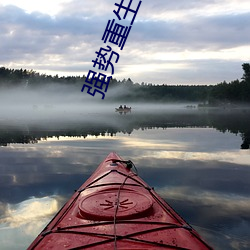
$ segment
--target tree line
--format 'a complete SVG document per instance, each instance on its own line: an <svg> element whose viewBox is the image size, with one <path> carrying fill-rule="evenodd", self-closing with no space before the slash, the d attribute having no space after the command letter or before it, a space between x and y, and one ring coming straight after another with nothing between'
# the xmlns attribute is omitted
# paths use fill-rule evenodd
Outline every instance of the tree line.
<svg viewBox="0 0 250 250"><path fill-rule="evenodd" d="M231 81L230 83L225 82L225 81L221 83L214 86L211 90L211 92L209 96L209 103L214 104L219 104L223 102L226 103L226 102L237 103L250 103L250 65L249 63L245 63L241 65L244 72L240 82L240 80L236 79L238 80Z"/></svg>
<svg viewBox="0 0 250 250"><path fill-rule="evenodd" d="M109 89L121 89L121 91L117 91L113 95L108 98L111 100L128 101L138 101L161 102L180 101L201 102L213 106L222 105L230 103L250 103L250 64L247 63L242 64L243 74L242 78L228 82L224 81L215 85L194 85L190 86L184 85L169 85L165 84L161 85L148 84L143 82L141 84L133 82L130 78L121 80L114 78L110 81ZM55 83L59 84L63 84L77 88L80 90L86 78L86 75L78 76L64 76L60 77L57 75L54 76L45 74L41 74L33 70L19 69L12 69L1 67L0 70L0 87L18 87L34 88L44 86Z"/></svg>

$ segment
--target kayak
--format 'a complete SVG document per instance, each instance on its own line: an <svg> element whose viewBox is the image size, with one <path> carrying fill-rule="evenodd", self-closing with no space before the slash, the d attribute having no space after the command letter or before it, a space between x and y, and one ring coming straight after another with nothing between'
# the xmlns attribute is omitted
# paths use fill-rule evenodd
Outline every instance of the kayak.
<svg viewBox="0 0 250 250"><path fill-rule="evenodd" d="M110 249L132 250L181 249L190 249L195 250L202 249L212 249L188 223L145 182L138 176L137 171L132 161L125 161L119 156L113 152L108 155L91 176L74 194L71 198L37 237L27 249L101 249L105 250Z"/></svg>

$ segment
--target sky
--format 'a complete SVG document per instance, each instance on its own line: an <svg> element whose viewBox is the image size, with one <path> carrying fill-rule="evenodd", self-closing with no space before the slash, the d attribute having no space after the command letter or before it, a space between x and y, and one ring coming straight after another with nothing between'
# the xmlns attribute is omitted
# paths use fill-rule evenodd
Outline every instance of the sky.
<svg viewBox="0 0 250 250"><path fill-rule="evenodd" d="M97 56L95 52L108 46L119 55L119 61L115 63L116 58L113 54L112 61L114 68L114 73L112 77L119 80L130 78L135 82L141 83L166 84L216 84L225 80L229 82L242 77L243 73L241 65L246 62L250 62L250 0L237 0L180 0L176 1L164 0L143 0L132 27L123 50L116 45L108 41L104 43L102 37L109 20L115 19L116 23L126 26L130 24L133 13L128 14L126 20L119 21L113 11L119 8L113 4L119 4L122 0L45 0L41 1L27 0L0 0L0 67L19 69L32 69L40 73L63 76L79 76L86 75L91 70L111 75L111 65L106 72L92 66ZM131 8L135 10L140 0L133 0ZM129 0L125 0L123 5L128 6ZM121 9L120 14L122 18L125 11Z"/></svg>

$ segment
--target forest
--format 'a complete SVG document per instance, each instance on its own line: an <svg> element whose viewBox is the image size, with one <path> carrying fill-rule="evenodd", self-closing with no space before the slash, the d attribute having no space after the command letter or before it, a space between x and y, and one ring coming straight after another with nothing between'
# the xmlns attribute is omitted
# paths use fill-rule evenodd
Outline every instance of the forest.
<svg viewBox="0 0 250 250"><path fill-rule="evenodd" d="M242 78L228 82L224 81L215 85L171 85L165 84L161 85L157 85L145 83L134 83L130 78L121 80L113 79L110 81L106 99L104 100L117 101L129 100L131 102L141 101L156 102L175 102L179 101L192 102L199 102L201 106L216 106L232 104L250 104L250 64L246 63L242 64L243 74ZM81 90L82 86L85 81L86 75L78 76L59 77L58 75L53 76L45 74L41 74L33 70L19 69L11 69L3 67L0 67L0 87L7 88L13 88L17 87L30 88L34 89L42 86L46 86L52 84L62 84ZM112 89L116 89L119 91L110 91ZM117 93L108 95L109 90L111 93Z"/></svg>

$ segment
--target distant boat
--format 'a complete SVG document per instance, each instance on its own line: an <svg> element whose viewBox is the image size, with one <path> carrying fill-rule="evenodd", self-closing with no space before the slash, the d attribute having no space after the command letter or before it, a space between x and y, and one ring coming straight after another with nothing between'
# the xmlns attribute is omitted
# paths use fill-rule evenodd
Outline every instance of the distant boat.
<svg viewBox="0 0 250 250"><path fill-rule="evenodd" d="M122 108L118 107L120 108L115 108L115 111L118 112L122 112L126 113L131 112L131 109L133 108L129 107Z"/></svg>

